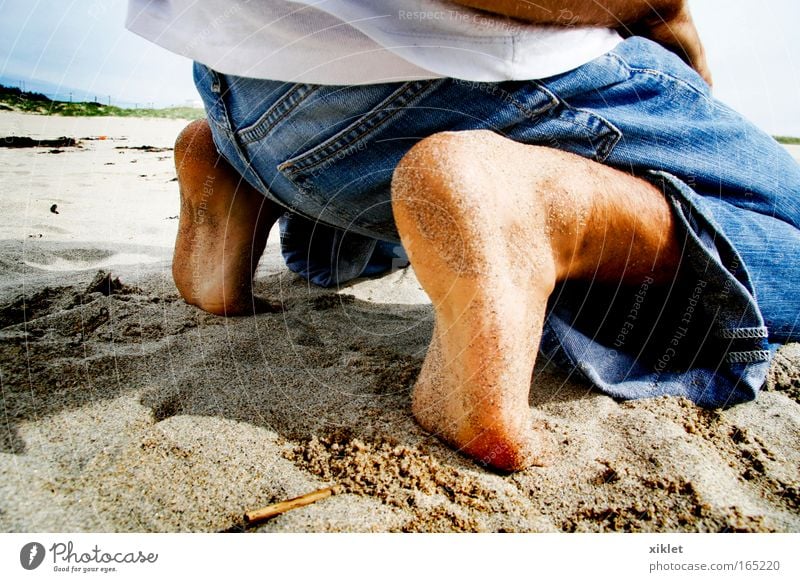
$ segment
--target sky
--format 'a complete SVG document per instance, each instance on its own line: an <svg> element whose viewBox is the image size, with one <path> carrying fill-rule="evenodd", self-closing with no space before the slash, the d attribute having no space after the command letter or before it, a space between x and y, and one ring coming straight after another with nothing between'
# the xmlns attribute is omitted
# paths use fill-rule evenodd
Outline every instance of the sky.
<svg viewBox="0 0 800 582"><path fill-rule="evenodd" d="M64 88L61 93L68 94L70 89L76 90L75 100L83 99L82 89L91 100L95 96L105 104L110 95L114 104L135 105L186 105L186 101L200 103L192 81L191 62L186 58L170 53L126 30L124 24L127 4L125 0L0 0L0 82L17 85L23 79L29 90L40 90L35 80L47 82L44 92L50 93L60 85Z"/></svg>
<svg viewBox="0 0 800 582"><path fill-rule="evenodd" d="M23 81L28 89L53 93L61 86L60 94L65 97L73 90L75 101L86 98L126 105L171 105L200 104L191 80L191 65L188 59L175 55L140 38L124 29L126 0L0 0L0 82L17 86ZM800 136L800 36L800 2L796 0L690 0L690 6L707 51L714 79L716 96L737 109L772 134Z"/></svg>

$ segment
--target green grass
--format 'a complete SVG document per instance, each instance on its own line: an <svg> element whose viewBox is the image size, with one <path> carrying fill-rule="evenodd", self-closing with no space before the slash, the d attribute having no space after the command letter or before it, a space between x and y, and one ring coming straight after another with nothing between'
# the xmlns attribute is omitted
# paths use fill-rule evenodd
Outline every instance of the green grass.
<svg viewBox="0 0 800 582"><path fill-rule="evenodd" d="M784 144L793 145L800 145L800 138L796 137L780 136L774 136L774 139L780 143Z"/></svg>
<svg viewBox="0 0 800 582"><path fill-rule="evenodd" d="M0 85L0 110L9 110L35 114L71 116L105 116L128 117L140 117L193 120L205 117L205 110L188 107L174 107L158 109L130 109L107 105L95 102L72 102L54 101L42 94L30 92L23 92L19 89L7 87Z"/></svg>

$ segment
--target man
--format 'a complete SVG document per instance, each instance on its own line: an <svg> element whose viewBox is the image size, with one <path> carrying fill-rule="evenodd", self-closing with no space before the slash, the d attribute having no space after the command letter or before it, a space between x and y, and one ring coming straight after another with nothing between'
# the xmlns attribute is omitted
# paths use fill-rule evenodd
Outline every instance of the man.
<svg viewBox="0 0 800 582"><path fill-rule="evenodd" d="M480 462L509 472L538 461L544 446L529 417L528 392L537 349L618 398L682 394L705 406L723 406L754 398L764 380L772 347L795 337L797 262L784 252L800 242L800 168L776 143L711 97L702 48L684 0L642 1L387 0L378 7L354 0L318 2L251 2L215 11L186 2L132 3L128 26L172 50L196 58L196 82L206 104L208 123L190 124L175 144L182 208L172 273L185 300L213 313L232 315L274 308L252 294L252 277L272 225L281 218L283 251L289 267L319 284L333 285L402 260L400 241L436 311L433 338L413 394L413 413L422 426ZM649 40L633 36L622 42L608 27L646 36L671 49L697 70Z"/></svg>

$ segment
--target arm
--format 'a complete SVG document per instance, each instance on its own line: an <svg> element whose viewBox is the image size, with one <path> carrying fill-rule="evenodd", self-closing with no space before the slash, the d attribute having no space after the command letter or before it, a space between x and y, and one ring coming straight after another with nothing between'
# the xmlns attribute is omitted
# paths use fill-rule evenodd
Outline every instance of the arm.
<svg viewBox="0 0 800 582"><path fill-rule="evenodd" d="M563 24L567 22L579 25L591 25L615 28L636 23L655 16L670 20L685 4L685 0L523 0L452 0L454 3L539 24Z"/></svg>
<svg viewBox="0 0 800 582"><path fill-rule="evenodd" d="M688 0L471 0L450 0L457 4L534 23L566 26L573 25L601 26L618 29L625 36L638 35L648 37L676 53L699 72L711 84L711 77L702 45L688 8Z"/></svg>

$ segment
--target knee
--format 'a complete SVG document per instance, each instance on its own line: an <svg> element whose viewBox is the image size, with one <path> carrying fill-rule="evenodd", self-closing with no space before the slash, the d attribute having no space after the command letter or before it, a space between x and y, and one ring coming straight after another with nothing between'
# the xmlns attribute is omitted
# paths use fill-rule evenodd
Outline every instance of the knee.
<svg viewBox="0 0 800 582"><path fill-rule="evenodd" d="M176 139L174 150L175 165L179 174L202 164L215 164L218 156L213 140L211 130L206 120L202 119L189 123L181 132Z"/></svg>

